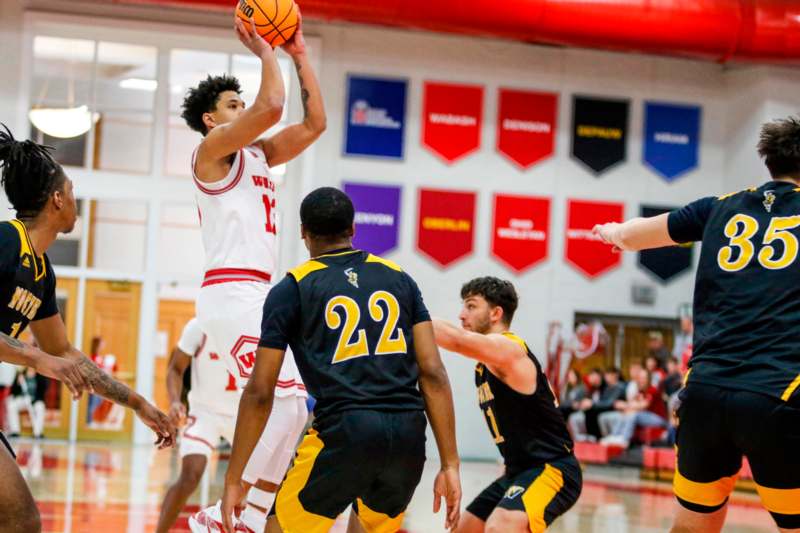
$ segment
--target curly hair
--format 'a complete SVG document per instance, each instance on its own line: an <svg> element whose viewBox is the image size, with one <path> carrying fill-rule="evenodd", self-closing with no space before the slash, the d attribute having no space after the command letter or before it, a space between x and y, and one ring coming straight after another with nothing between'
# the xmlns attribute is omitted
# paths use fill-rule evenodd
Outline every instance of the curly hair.
<svg viewBox="0 0 800 533"><path fill-rule="evenodd" d="M759 155L765 159L765 163L773 178L784 176L800 176L800 120L796 116L765 123L761 130L759 142L757 147Z"/></svg>
<svg viewBox="0 0 800 533"><path fill-rule="evenodd" d="M34 218L43 210L53 192L63 186L65 175L61 166L51 156L52 147L40 145L30 140L17 141L5 124L0 124L5 131L0 130L0 165L2 169L0 181L8 199L20 218Z"/></svg>
<svg viewBox="0 0 800 533"><path fill-rule="evenodd" d="M493 307L500 306L503 310L503 320L506 325L510 325L513 319L514 314L518 306L519 299L515 289L511 282L490 276L486 276L473 279L464 284L461 289L461 298L464 300L472 296L481 296Z"/></svg>
<svg viewBox="0 0 800 533"><path fill-rule="evenodd" d="M208 133L202 118L203 114L215 111L219 100L220 94L226 91L234 91L241 95L241 89L239 81L235 77L224 74L220 76L209 76L196 87L188 90L182 105L183 110L181 116L190 128L204 135Z"/></svg>
<svg viewBox="0 0 800 533"><path fill-rule="evenodd" d="M352 230L354 219L354 207L349 197L341 190L331 187L321 187L308 194L301 203L300 210L301 224L308 233L314 237L332 241L338 240L352 236Z"/></svg>

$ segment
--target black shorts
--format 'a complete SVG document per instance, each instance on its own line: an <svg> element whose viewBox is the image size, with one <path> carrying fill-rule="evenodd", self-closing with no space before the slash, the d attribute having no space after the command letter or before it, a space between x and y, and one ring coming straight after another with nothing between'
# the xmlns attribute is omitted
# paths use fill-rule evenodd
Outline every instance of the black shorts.
<svg viewBox="0 0 800 533"><path fill-rule="evenodd" d="M329 531L336 518L352 504L364 529L369 533L374 531L391 532L401 529L404 512L420 480L425 460L426 418L423 411L407 411L393 412L362 410L350 410L317 419L313 428L309 429L298 450L294 462L277 494L275 507L278 520L284 533L321 533Z"/></svg>
<svg viewBox="0 0 800 533"><path fill-rule="evenodd" d="M678 459L674 482L674 492L679 502L687 509L702 513L716 512L726 504L742 465L742 456L747 457L762 504L771 514L779 527L789 529L800 528L800 401L796 398L790 403L762 394L695 383L691 383L679 393L682 403L678 410L679 424L677 434Z"/></svg>
<svg viewBox="0 0 800 533"><path fill-rule="evenodd" d="M580 466L576 458L571 455L564 458L544 464L516 474L501 476L479 494L467 507L467 511L486 522L495 508L523 511L528 515L531 533L541 533L558 517L570 509L578 499L582 488L582 475Z"/></svg>

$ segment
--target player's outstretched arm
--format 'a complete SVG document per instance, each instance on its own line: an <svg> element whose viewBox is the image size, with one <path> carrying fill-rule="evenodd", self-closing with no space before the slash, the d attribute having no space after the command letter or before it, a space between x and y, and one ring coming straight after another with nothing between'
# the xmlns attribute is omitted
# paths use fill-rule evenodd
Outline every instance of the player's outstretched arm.
<svg viewBox="0 0 800 533"><path fill-rule="evenodd" d="M170 404L168 415L171 422L176 426L180 426L185 422L187 414L186 408L181 399L183 388L183 376L191 361L191 356L176 346L173 350L169 361L167 373L166 384L167 392Z"/></svg>
<svg viewBox="0 0 800 533"><path fill-rule="evenodd" d="M273 50L269 44L257 34L253 21L248 25L235 18L236 32L241 42L257 56L261 59L262 71L260 88L254 102L233 121L214 127L206 136L198 149L197 160L198 167L209 163L218 161L253 143L262 133L280 120L285 99L285 91L279 66ZM197 177L202 180L202 172Z"/></svg>
<svg viewBox="0 0 800 533"><path fill-rule="evenodd" d="M157 439L156 444L160 449L174 445L177 431L175 427L164 414L140 395L98 368L86 355L71 345L66 334L66 330L60 315L56 314L51 317L31 322L31 328L38 343L44 352L69 360L75 364L78 370L87 382L91 391L121 405L131 408L143 422L147 426L156 433Z"/></svg>
<svg viewBox="0 0 800 533"><path fill-rule="evenodd" d="M34 368L38 373L63 382L69 389L74 399L79 399L84 391L91 392L91 387L87 379L81 372L77 361L52 356L35 347L0 332L0 361Z"/></svg>
<svg viewBox="0 0 800 533"><path fill-rule="evenodd" d="M634 251L676 245L669 233L668 224L668 212L654 217L642 218L635 218L622 223L613 222L597 225L593 228L593 233L598 236L605 242L614 246L619 251Z"/></svg>
<svg viewBox="0 0 800 533"><path fill-rule="evenodd" d="M452 393L447 373L439 355L430 321L414 324L413 331L414 344L419 370L419 386L425 401L425 410L430 421L439 452L441 467L434 484L434 513L439 511L442 496L447 504L446 528L450 530L457 528L460 516L461 487L459 473L460 460L458 454L455 433L455 419Z"/></svg>
<svg viewBox="0 0 800 533"><path fill-rule="evenodd" d="M274 399L274 390L276 386L286 350L258 347L254 368L240 400L234 437L230 459L225 478L225 486L222 501L222 511L223 523L228 533L233 533L234 529L231 520L234 510L246 496L246 490L242 483L242 476L246 465L269 419Z"/></svg>
<svg viewBox="0 0 800 533"><path fill-rule="evenodd" d="M449 351L458 353L481 362L495 368L501 369L513 366L515 362L526 357L526 352L519 344L500 334L482 334L468 331L442 319L433 318L433 327L436 343L441 347Z"/></svg>
<svg viewBox="0 0 800 533"><path fill-rule="evenodd" d="M288 126L278 133L262 141L261 146L266 156L269 165L274 166L288 162L296 157L316 140L326 130L326 115L320 86L307 55L302 30L301 18L298 13L298 26L297 30L291 39L283 45L283 49L292 57L295 66L300 87L300 94L304 113L303 120L299 123Z"/></svg>

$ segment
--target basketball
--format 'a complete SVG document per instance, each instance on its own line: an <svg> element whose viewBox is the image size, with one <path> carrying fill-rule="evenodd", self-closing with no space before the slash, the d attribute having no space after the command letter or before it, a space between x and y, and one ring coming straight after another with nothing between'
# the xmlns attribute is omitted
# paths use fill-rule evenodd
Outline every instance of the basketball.
<svg viewBox="0 0 800 533"><path fill-rule="evenodd" d="M246 24L250 25L250 18L254 21L257 33L263 38L274 48L281 45L291 38L297 28L298 20L298 10L294 0L239 0L236 9L236 16Z"/></svg>

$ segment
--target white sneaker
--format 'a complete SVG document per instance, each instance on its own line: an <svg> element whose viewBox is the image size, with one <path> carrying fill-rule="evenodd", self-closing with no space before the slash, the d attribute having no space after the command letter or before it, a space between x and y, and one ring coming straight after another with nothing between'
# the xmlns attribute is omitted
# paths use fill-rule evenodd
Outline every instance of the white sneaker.
<svg viewBox="0 0 800 533"><path fill-rule="evenodd" d="M215 505L201 510L190 516L188 522L190 530L194 533L216 533L224 531L222 520L221 507L221 501L218 501ZM247 527L238 519L234 517L233 522L235 533L256 533Z"/></svg>

